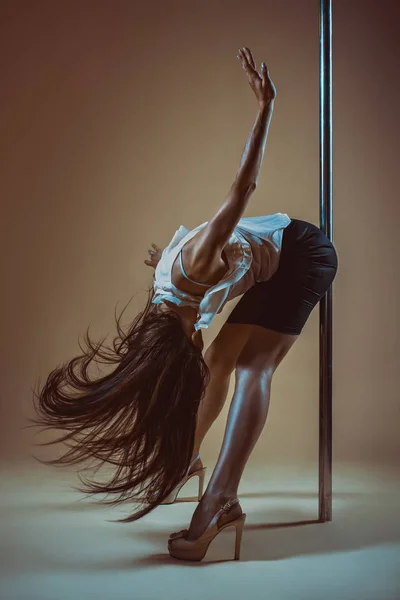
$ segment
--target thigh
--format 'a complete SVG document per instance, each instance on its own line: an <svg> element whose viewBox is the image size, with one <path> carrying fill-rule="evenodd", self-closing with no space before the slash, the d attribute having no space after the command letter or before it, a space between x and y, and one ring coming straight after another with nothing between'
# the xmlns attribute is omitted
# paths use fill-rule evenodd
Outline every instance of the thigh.
<svg viewBox="0 0 400 600"><path fill-rule="evenodd" d="M252 324L229 324L225 323L214 340L207 349L204 355L204 359L209 368L219 368L225 372L232 373L236 366L238 358L249 339L254 328Z"/></svg>
<svg viewBox="0 0 400 600"><path fill-rule="evenodd" d="M286 334L271 330L261 326L255 325L250 335L237 360L236 367L238 375L242 371L247 371L250 369L252 373L257 372L273 373L299 337L299 335Z"/></svg>

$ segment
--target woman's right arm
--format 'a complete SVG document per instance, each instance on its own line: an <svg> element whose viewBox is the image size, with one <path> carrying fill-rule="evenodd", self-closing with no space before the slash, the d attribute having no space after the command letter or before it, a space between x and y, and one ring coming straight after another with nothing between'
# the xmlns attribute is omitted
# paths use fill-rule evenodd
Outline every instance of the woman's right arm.
<svg viewBox="0 0 400 600"><path fill-rule="evenodd" d="M267 137L274 106L274 100L267 104L261 105L258 112L254 125L250 133L242 156L241 163L234 182L227 196L212 221L218 224L218 228L221 234L225 229L225 236L232 232L247 206L249 200L257 185L264 154Z"/></svg>
<svg viewBox="0 0 400 600"><path fill-rule="evenodd" d="M249 185L257 186L260 171L264 154L266 141L274 106L274 99L268 103L261 105L258 112L254 125L250 133L242 156L241 163L234 182L233 186L237 186L240 189L246 189Z"/></svg>
<svg viewBox="0 0 400 600"><path fill-rule="evenodd" d="M196 268L206 267L215 256L216 252L220 254L245 210L252 194L256 188L262 162L270 123L272 116L276 91L270 78L266 67L262 67L261 77L255 69L255 64L250 51L241 52L242 64L248 75L250 84L257 97L259 104L259 110L253 127L249 135L238 172L229 192L223 203L215 215L195 237L192 258L193 263Z"/></svg>

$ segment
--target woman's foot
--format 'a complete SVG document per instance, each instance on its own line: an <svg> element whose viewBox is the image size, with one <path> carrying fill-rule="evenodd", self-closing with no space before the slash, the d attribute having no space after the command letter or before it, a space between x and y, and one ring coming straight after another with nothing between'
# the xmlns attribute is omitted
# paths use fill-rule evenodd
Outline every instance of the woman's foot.
<svg viewBox="0 0 400 600"><path fill-rule="evenodd" d="M213 495L211 492L206 492L202 497L193 515L187 534L185 535L186 539L190 541L198 539L205 531L211 520L221 507L234 497L236 497L235 494L230 493L230 494L225 493ZM238 502L231 509L229 513L230 517L234 518L238 517L242 514L242 510Z"/></svg>
<svg viewBox="0 0 400 600"><path fill-rule="evenodd" d="M224 529L228 527L235 527L236 531L234 560L239 560L242 535L246 516L242 511L236 496L232 496L224 505L217 506L215 512L209 520L203 532L193 540L189 538L189 531L185 529L170 535L168 542L168 550L170 555L175 558L183 560L196 561L200 561L204 558L213 539Z"/></svg>

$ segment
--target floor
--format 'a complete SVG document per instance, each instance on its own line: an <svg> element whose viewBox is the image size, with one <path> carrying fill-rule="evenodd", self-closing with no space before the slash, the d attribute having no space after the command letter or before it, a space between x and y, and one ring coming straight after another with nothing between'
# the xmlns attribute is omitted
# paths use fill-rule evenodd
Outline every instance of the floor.
<svg viewBox="0 0 400 600"><path fill-rule="evenodd" d="M214 540L204 561L200 563L188 563L173 559L168 555L166 543L169 533L187 526L195 504L187 501L159 507L137 523L123 524L106 521L128 514L129 506L111 509L84 498L69 486L80 483L73 473L40 465L33 467L1 469L1 511L0 600L160 600L235 599L262 600L400 600L400 483L399 470L361 467L357 465L335 465L333 512L333 521L321 524L315 522L318 510L316 466L300 468L285 466L247 469L241 485L240 496L242 508L247 514L240 561L233 561L234 529L229 529ZM180 492L183 498L195 495L195 479Z"/></svg>

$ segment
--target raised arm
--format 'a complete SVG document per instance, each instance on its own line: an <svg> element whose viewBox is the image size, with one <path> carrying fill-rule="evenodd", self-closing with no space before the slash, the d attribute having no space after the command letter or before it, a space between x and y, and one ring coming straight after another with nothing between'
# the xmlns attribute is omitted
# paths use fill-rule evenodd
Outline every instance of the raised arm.
<svg viewBox="0 0 400 600"><path fill-rule="evenodd" d="M250 84L258 100L259 108L255 122L247 141L238 172L227 196L215 215L196 236L195 245L193 252L193 262L200 268L214 258L216 253L220 253L225 245L245 210L252 194L256 189L270 123L273 111L276 92L275 88L269 76L267 67L262 63L260 75L257 71L251 52L247 48L239 51L242 65L248 76Z"/></svg>

